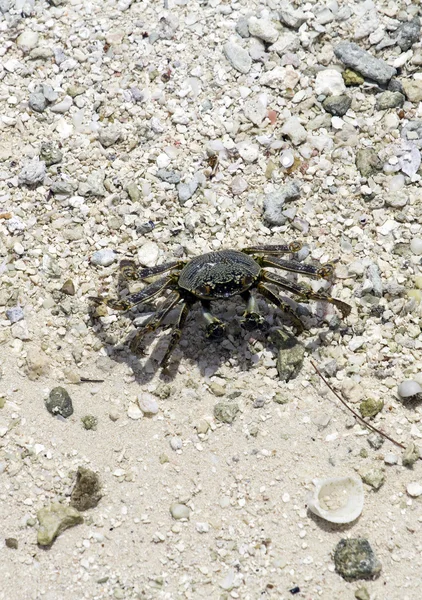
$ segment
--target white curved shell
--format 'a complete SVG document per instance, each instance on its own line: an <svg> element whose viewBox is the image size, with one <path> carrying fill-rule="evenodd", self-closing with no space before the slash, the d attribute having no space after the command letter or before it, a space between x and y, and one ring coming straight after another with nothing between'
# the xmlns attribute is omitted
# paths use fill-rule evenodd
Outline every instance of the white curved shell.
<svg viewBox="0 0 422 600"><path fill-rule="evenodd" d="M315 488L308 500L308 508L315 514L329 522L341 524L344 523L350 523L359 517L363 509L364 499L364 493L361 478L349 477L344 477L321 479L317 479L313 480Z"/></svg>

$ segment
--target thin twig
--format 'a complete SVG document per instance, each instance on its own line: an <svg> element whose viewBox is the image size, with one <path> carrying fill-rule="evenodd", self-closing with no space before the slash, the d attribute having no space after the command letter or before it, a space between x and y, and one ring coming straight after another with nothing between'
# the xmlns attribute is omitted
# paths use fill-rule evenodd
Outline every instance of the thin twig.
<svg viewBox="0 0 422 600"><path fill-rule="evenodd" d="M91 379L83 377L80 377L80 382L83 383L103 383L104 381L105 380L95 379Z"/></svg>
<svg viewBox="0 0 422 600"><path fill-rule="evenodd" d="M359 421L363 424L368 428L377 433L402 449L407 449L404 445L397 441L392 438L366 421L354 410L350 407L342 397L338 394L324 377L314 362L311 360L311 364L316 372L326 385L329 389L337 398L355 417Z"/></svg>

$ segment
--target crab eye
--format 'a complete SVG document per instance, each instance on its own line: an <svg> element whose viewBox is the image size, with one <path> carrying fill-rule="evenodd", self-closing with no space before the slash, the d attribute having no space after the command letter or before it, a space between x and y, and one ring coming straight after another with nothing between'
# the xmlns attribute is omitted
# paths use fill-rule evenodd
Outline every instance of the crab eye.
<svg viewBox="0 0 422 600"><path fill-rule="evenodd" d="M334 273L335 266L332 263L328 263L318 269L317 273L318 277L325 279L327 279L331 278Z"/></svg>
<svg viewBox="0 0 422 600"><path fill-rule="evenodd" d="M294 253L299 252L302 247L303 246L301 242L296 241L289 243L289 248L292 253Z"/></svg>
<svg viewBox="0 0 422 600"><path fill-rule="evenodd" d="M209 295L211 291L211 286L207 284L204 284L197 288L197 291L198 295L203 296L201 295L205 296Z"/></svg>

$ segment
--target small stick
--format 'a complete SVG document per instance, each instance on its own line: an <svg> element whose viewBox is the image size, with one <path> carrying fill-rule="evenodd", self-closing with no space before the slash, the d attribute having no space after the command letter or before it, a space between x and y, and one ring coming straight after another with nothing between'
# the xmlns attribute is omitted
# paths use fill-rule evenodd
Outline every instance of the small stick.
<svg viewBox="0 0 422 600"><path fill-rule="evenodd" d="M102 383L106 380L95 379L91 379L83 377L80 377L80 381L81 383L85 383L89 382L90 383Z"/></svg>
<svg viewBox="0 0 422 600"><path fill-rule="evenodd" d="M402 449L406 449L406 447L369 423L350 407L346 402L333 388L324 377L314 362L311 360L311 364L319 376L323 381L328 388L347 409L354 415L356 419L362 423L368 428L377 433Z"/></svg>

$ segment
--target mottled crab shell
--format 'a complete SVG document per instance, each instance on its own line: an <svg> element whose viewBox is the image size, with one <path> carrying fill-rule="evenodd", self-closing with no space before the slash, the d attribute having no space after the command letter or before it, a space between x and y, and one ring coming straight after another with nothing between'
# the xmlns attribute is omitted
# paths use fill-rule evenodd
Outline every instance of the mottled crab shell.
<svg viewBox="0 0 422 600"><path fill-rule="evenodd" d="M258 278L261 270L260 265L252 258L243 252L232 250L225 250L217 252L210 252L193 259L181 270L177 285L191 293L199 299L206 300L224 299L241 293L249 289Z"/></svg>

